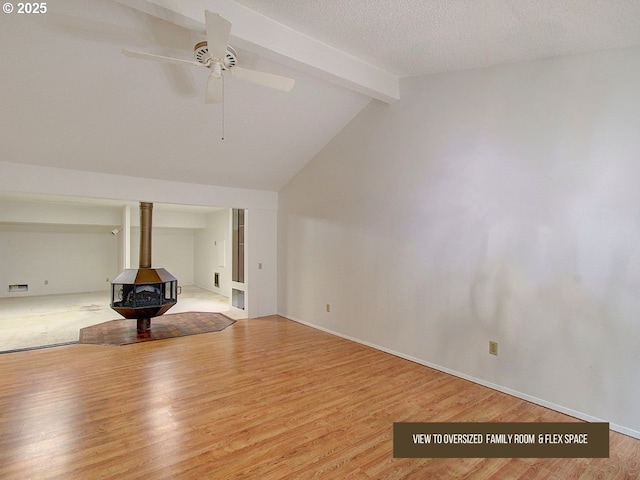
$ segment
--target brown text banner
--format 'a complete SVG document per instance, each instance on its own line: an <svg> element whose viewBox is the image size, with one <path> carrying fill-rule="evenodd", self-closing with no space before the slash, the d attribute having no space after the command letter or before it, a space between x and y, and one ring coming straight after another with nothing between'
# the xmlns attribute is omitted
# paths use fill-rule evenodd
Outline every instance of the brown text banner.
<svg viewBox="0 0 640 480"><path fill-rule="evenodd" d="M582 422L504 423L458 423L438 422L409 423L394 423L393 439L394 457L399 458L603 458L609 456L609 424L605 422L586 423Z"/></svg>

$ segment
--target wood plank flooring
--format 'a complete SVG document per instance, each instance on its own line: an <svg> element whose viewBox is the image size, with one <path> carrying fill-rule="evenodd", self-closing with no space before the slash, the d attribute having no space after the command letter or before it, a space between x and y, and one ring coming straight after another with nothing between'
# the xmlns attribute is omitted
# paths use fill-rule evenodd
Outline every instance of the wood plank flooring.
<svg viewBox="0 0 640 480"><path fill-rule="evenodd" d="M393 459L392 454L392 423L402 421L498 421L506 422L575 421L567 416L276 316L240 321L220 332L121 346L75 345L0 355L0 478L121 479L207 478L212 479L454 479L635 479L640 477L640 441L611 431L609 459Z"/></svg>

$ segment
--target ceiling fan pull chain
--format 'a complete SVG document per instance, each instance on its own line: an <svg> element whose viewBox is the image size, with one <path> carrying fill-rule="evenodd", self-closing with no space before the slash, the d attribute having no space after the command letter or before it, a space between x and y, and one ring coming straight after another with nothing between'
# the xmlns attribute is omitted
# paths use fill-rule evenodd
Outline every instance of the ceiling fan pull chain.
<svg viewBox="0 0 640 480"><path fill-rule="evenodd" d="M222 112L221 110L222 116L222 135L221 140L225 141L224 140L225 124L225 116L224 89L224 75L221 75L222 85L222 106L221 104Z"/></svg>

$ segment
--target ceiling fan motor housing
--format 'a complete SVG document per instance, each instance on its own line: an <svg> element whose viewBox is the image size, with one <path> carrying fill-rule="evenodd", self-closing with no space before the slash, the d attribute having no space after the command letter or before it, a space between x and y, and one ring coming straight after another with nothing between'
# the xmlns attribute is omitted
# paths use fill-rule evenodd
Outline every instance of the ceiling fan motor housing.
<svg viewBox="0 0 640 480"><path fill-rule="evenodd" d="M209 53L207 41L201 41L194 46L194 54L196 61L204 65L208 65L212 58ZM227 48L224 61L221 67L225 70L231 68L236 65L238 61L236 52L232 47L228 45Z"/></svg>

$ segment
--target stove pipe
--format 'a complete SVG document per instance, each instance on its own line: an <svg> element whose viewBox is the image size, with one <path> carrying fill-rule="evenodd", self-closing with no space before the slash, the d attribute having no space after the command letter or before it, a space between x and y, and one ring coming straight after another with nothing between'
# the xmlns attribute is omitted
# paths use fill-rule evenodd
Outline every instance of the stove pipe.
<svg viewBox="0 0 640 480"><path fill-rule="evenodd" d="M141 226L140 237L139 262L139 268L151 268L151 258L152 246L151 242L152 220L153 204L146 202L140 202L140 222Z"/></svg>

